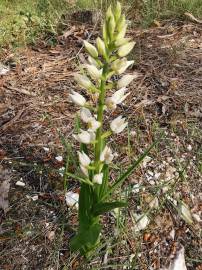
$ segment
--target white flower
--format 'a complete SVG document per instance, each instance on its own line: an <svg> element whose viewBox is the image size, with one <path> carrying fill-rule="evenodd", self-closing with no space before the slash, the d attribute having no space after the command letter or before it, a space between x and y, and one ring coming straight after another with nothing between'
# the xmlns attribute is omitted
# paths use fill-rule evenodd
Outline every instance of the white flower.
<svg viewBox="0 0 202 270"><path fill-rule="evenodd" d="M91 131L95 131L100 127L101 123L97 121L96 120L94 117L92 117L90 110L86 108L82 108L80 112L80 115L81 119L83 122L88 124L88 130Z"/></svg>
<svg viewBox="0 0 202 270"><path fill-rule="evenodd" d="M127 43L121 46L118 50L118 54L120 57L124 57L129 54L135 45L137 43L133 42L128 42L130 43Z"/></svg>
<svg viewBox="0 0 202 270"><path fill-rule="evenodd" d="M78 152L80 165L85 166L83 167L87 167L91 162L90 158L83 152Z"/></svg>
<svg viewBox="0 0 202 270"><path fill-rule="evenodd" d="M88 144L92 143L95 139L95 134L92 132L90 132L82 130L80 131L82 132L77 135L74 134L73 136L75 139L81 143Z"/></svg>
<svg viewBox="0 0 202 270"><path fill-rule="evenodd" d="M98 56L98 51L97 50L93 45L86 41L84 41L84 45L86 49L93 58L97 58Z"/></svg>
<svg viewBox="0 0 202 270"><path fill-rule="evenodd" d="M124 87L114 93L111 97L106 98L106 101L105 101L107 108L111 109L115 109L117 105L118 104L119 104L125 100L125 99L130 93L125 94L125 93L127 89Z"/></svg>
<svg viewBox="0 0 202 270"><path fill-rule="evenodd" d="M88 88L92 87L92 83L87 76L76 73L74 76L74 78L80 86L86 89L90 89Z"/></svg>
<svg viewBox="0 0 202 270"><path fill-rule="evenodd" d="M99 174L94 175L93 180L93 182L98 184L101 185L102 183L103 177L103 173L99 173Z"/></svg>
<svg viewBox="0 0 202 270"><path fill-rule="evenodd" d="M96 120L96 119L92 117L88 123L88 130L94 132L92 131L96 131L101 125L101 123Z"/></svg>
<svg viewBox="0 0 202 270"><path fill-rule="evenodd" d="M114 155L112 153L111 149L106 145L100 156L100 161L105 162L107 164L109 164L113 159Z"/></svg>
<svg viewBox="0 0 202 270"><path fill-rule="evenodd" d="M123 59L118 59L113 62L111 66L112 70L116 72L117 74L121 74L124 73L127 68L135 62L133 61L127 61L127 59L125 58L121 58Z"/></svg>
<svg viewBox="0 0 202 270"><path fill-rule="evenodd" d="M118 116L120 117L115 118L111 123L110 125L111 129L114 133L118 133L122 132L127 125L129 123L125 122L125 119L121 117L123 116Z"/></svg>
<svg viewBox="0 0 202 270"><path fill-rule="evenodd" d="M75 103L76 105L83 106L86 104L86 99L80 94L72 90L70 95L69 96L71 101Z"/></svg>
<svg viewBox="0 0 202 270"><path fill-rule="evenodd" d="M99 80L101 78L102 74L102 70L96 69L98 68L94 65L91 65L87 64L83 66L87 69L87 70L92 79L97 80Z"/></svg>
<svg viewBox="0 0 202 270"><path fill-rule="evenodd" d="M96 42L99 54L103 56L107 55L106 54L106 49L104 41L99 37L96 39Z"/></svg>
<svg viewBox="0 0 202 270"><path fill-rule="evenodd" d="M131 75L130 74L123 76L118 82L117 86L118 88L122 88L128 86L136 77L137 79L137 75Z"/></svg>
<svg viewBox="0 0 202 270"><path fill-rule="evenodd" d="M72 207L76 206L74 207L78 208L79 194L77 193L75 193L71 191L67 192L65 195L65 199L67 206Z"/></svg>

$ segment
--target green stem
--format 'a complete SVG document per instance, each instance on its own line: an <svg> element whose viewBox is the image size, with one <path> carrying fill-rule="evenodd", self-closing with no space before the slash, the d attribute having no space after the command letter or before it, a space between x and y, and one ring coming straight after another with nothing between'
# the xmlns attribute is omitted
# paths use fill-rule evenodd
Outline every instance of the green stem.
<svg viewBox="0 0 202 270"><path fill-rule="evenodd" d="M98 103L98 114L97 119L101 124L100 128L97 130L96 135L95 155L96 173L100 172L99 171L99 162L100 156L102 149L102 132L103 120L104 104L106 92L106 77L108 70L108 64L105 64L103 68L102 78L100 86L100 93Z"/></svg>

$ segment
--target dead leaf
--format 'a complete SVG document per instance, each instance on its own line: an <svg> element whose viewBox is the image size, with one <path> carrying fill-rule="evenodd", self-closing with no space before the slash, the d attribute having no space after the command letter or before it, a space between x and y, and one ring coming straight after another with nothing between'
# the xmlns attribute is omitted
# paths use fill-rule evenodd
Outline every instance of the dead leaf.
<svg viewBox="0 0 202 270"><path fill-rule="evenodd" d="M3 166L0 166L0 208L6 213L8 209L9 206L8 195L10 187L10 178L9 171L4 169Z"/></svg>

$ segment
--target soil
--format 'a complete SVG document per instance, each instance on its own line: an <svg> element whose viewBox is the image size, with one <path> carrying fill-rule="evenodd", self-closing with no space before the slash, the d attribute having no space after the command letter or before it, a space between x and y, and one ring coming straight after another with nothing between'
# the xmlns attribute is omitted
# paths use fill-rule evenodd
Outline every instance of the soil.
<svg viewBox="0 0 202 270"><path fill-rule="evenodd" d="M116 213L109 213L103 217L104 230L102 234L103 244L88 262L76 254L71 254L68 244L77 227L77 211L66 206L64 198L64 181L59 172L65 166L66 158L70 155L74 158L78 146L72 139L77 108L70 103L68 97L70 90L79 90L73 79L73 74L78 68L78 63L86 59L82 44L83 39L95 40L100 31L85 24L70 24L63 35L59 36L55 47L48 46L46 41L39 41L37 45L19 50L14 53L4 49L0 62L10 66L10 71L0 77L0 135L1 181L10 181L9 208L1 213L0 237L1 253L0 270L17 269L49 270L62 269L158 269L168 266L181 246L185 247L185 258L187 269L202 269L200 238L201 192L201 166L202 70L202 48L201 29L199 24L172 20L163 22L146 30L140 29L130 29L127 34L137 42L135 48L130 57L135 60L135 64L129 72L135 72L139 75L130 87L131 94L124 105L120 106L116 112L108 115L108 120L121 113L129 119L129 137L127 131L110 141L117 154L117 165L124 168L157 138L163 130L164 135L159 144L150 154L150 160L145 161L141 166L127 181L117 196L128 196L129 207L121 211L121 217L117 218ZM151 223L144 229L139 232L135 231L134 213L140 214L147 212ZM179 211L179 205L183 200L194 218L190 224ZM68 189L79 192L79 184L69 178ZM158 198L158 208L150 207L148 198ZM72 145L72 155L64 145L64 140ZM140 184L140 192L134 192L133 187ZM111 174L112 182L116 175L117 167ZM74 171L76 165L73 161L69 170ZM24 186L15 185L17 181L24 182ZM58 161L57 156L62 156L64 160ZM169 188L165 185L169 181Z"/></svg>

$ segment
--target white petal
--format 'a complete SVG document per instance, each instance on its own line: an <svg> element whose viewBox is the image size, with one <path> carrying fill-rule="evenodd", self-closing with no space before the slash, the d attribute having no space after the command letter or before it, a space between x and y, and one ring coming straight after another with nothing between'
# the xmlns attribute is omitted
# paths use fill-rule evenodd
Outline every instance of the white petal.
<svg viewBox="0 0 202 270"><path fill-rule="evenodd" d="M88 123L92 117L90 110L86 108L82 108L80 111L80 116L81 120L85 123Z"/></svg>
<svg viewBox="0 0 202 270"><path fill-rule="evenodd" d="M90 158L83 152L78 152L80 164L85 167L87 167L91 162Z"/></svg>
<svg viewBox="0 0 202 270"><path fill-rule="evenodd" d="M93 182L99 184L99 185L102 184L103 177L103 173L99 173L99 174L94 175L93 180Z"/></svg>
<svg viewBox="0 0 202 270"><path fill-rule="evenodd" d="M102 74L102 70L97 69L97 67L93 65L86 64L85 67L87 70L92 79L99 80L101 78Z"/></svg>
<svg viewBox="0 0 202 270"><path fill-rule="evenodd" d="M124 118L121 117L123 116L120 116L116 118L110 123L110 126L111 130L115 133L120 133L127 125L127 121L126 123Z"/></svg>
<svg viewBox="0 0 202 270"><path fill-rule="evenodd" d="M95 140L95 134L91 132L81 130L83 131L77 135L73 134L73 137L80 142L85 144L89 144L93 141Z"/></svg>
<svg viewBox="0 0 202 270"><path fill-rule="evenodd" d="M126 122L124 123L118 127L117 128L115 133L117 133L117 134L122 132L124 130L128 123Z"/></svg>
<svg viewBox="0 0 202 270"><path fill-rule="evenodd" d="M86 100L83 96L76 92L72 90L71 92L73 92L69 95L71 100L71 101L75 103L76 105L83 106L86 104Z"/></svg>
<svg viewBox="0 0 202 270"><path fill-rule="evenodd" d="M137 79L137 75L131 75L130 74L123 76L118 82L117 87L120 88L128 86L136 77Z"/></svg>
<svg viewBox="0 0 202 270"><path fill-rule="evenodd" d="M101 125L101 123L95 120L96 119L92 117L89 121L88 124L89 129L87 130L94 132L92 131L96 131Z"/></svg>
<svg viewBox="0 0 202 270"><path fill-rule="evenodd" d="M84 45L86 49L92 57L97 58L98 57L98 53L97 50L93 45L86 41L84 41Z"/></svg>
<svg viewBox="0 0 202 270"><path fill-rule="evenodd" d="M132 61L127 61L127 62L124 66L120 67L120 68L117 73L120 75L121 74L125 72L128 67L134 63L133 59Z"/></svg>
<svg viewBox="0 0 202 270"><path fill-rule="evenodd" d="M100 161L104 162L104 160L106 164L109 164L113 159L114 155L113 155L111 150L110 147L109 147L106 145L100 156Z"/></svg>
<svg viewBox="0 0 202 270"><path fill-rule="evenodd" d="M131 42L127 43L121 46L118 50L118 54L120 57L124 57L129 54L135 45L135 42Z"/></svg>
<svg viewBox="0 0 202 270"><path fill-rule="evenodd" d="M87 76L76 73L74 76L74 78L80 86L86 89L89 89L92 85L91 81L89 79Z"/></svg>

